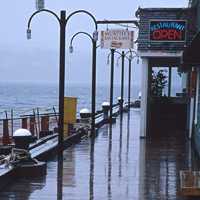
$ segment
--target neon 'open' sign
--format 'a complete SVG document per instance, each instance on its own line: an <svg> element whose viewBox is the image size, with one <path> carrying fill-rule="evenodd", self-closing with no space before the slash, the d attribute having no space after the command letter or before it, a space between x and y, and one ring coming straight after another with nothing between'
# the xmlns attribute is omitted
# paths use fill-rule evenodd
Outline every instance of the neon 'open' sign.
<svg viewBox="0 0 200 200"><path fill-rule="evenodd" d="M182 20L153 20L151 21L150 22L150 40L153 41L167 41L171 42L176 41L185 41L186 37L186 21Z"/></svg>

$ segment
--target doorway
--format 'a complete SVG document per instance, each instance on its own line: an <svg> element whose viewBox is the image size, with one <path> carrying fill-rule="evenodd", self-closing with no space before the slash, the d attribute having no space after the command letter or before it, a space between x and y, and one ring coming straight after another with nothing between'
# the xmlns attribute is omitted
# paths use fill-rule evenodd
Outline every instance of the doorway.
<svg viewBox="0 0 200 200"><path fill-rule="evenodd" d="M187 124L187 115L188 99L185 92L186 90L184 83L183 76L178 71L180 63L180 59L176 58L154 58L149 60L149 68L148 72L149 78L148 85L147 118L147 124L148 130L147 134L152 137L155 136L160 136L167 132L182 131L186 130Z"/></svg>

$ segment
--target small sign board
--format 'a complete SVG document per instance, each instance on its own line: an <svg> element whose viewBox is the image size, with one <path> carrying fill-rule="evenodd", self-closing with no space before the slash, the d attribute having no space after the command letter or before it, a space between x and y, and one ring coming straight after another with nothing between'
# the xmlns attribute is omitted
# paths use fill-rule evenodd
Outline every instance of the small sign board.
<svg viewBox="0 0 200 200"><path fill-rule="evenodd" d="M108 49L112 48L113 49L131 49L133 48L134 40L134 32L132 31L121 29L109 29L111 30L101 31L101 48Z"/></svg>
<svg viewBox="0 0 200 200"><path fill-rule="evenodd" d="M184 20L151 20L150 23L150 41L161 42L159 41L172 42L184 42L186 39L186 21Z"/></svg>

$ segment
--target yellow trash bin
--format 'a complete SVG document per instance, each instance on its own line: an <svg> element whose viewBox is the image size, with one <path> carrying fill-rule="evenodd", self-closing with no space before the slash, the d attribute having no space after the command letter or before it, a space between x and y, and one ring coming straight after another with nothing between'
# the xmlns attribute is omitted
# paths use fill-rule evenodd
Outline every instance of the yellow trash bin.
<svg viewBox="0 0 200 200"><path fill-rule="evenodd" d="M68 130L69 124L73 124L76 123L76 119L77 105L77 98L75 97L65 97L64 100L64 136L67 137L69 135Z"/></svg>

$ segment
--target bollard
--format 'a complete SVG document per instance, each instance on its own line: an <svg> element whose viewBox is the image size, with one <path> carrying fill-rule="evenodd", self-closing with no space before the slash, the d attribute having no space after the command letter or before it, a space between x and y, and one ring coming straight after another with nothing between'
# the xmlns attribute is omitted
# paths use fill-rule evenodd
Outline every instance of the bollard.
<svg viewBox="0 0 200 200"><path fill-rule="evenodd" d="M43 137L47 136L49 133L49 116L42 116L41 119L41 130L39 134L41 139L42 136Z"/></svg>
<svg viewBox="0 0 200 200"><path fill-rule="evenodd" d="M49 131L49 116L42 116L41 119L41 131Z"/></svg>
<svg viewBox="0 0 200 200"><path fill-rule="evenodd" d="M30 143L35 141L37 139L33 136L32 136L30 131L26 129L19 129L15 131L13 135L14 140L15 144L15 146L16 148L28 150L29 145Z"/></svg>
<svg viewBox="0 0 200 200"><path fill-rule="evenodd" d="M27 129L28 127L28 122L27 118L22 118L22 127L23 129Z"/></svg>
<svg viewBox="0 0 200 200"><path fill-rule="evenodd" d="M120 107L119 111L122 112L123 110L123 101L120 96L119 98L118 96L117 101L118 99L118 103Z"/></svg>
<svg viewBox="0 0 200 200"><path fill-rule="evenodd" d="M91 112L86 108L82 109L80 111L80 118L83 119L89 119L91 116Z"/></svg>
<svg viewBox="0 0 200 200"><path fill-rule="evenodd" d="M35 122L35 116L31 116L33 117L30 117L30 125L29 129L32 135L34 136L35 134L35 124L36 120Z"/></svg>
<svg viewBox="0 0 200 200"><path fill-rule="evenodd" d="M11 143L9 135L8 120L9 119L4 119L3 122L3 138L2 139L3 145L6 145Z"/></svg>
<svg viewBox="0 0 200 200"><path fill-rule="evenodd" d="M102 103L103 117L104 121L108 121L109 118L108 113L108 112L110 108L110 103L108 102L104 102Z"/></svg>
<svg viewBox="0 0 200 200"><path fill-rule="evenodd" d="M85 109L81 109L80 112L80 121L83 125L84 123L84 130L88 135L89 137L91 133L91 113L88 109L84 108Z"/></svg>

